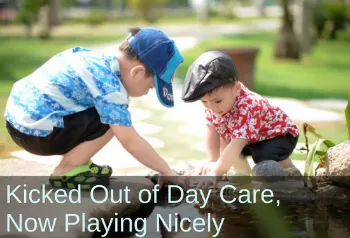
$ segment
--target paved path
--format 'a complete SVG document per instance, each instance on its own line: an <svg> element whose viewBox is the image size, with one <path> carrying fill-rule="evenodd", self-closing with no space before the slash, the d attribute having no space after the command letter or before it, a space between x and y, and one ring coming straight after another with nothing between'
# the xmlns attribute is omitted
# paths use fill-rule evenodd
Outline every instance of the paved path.
<svg viewBox="0 0 350 238"><path fill-rule="evenodd" d="M180 130L199 136L203 138L203 107L198 103L185 104L181 100L181 85L175 85L175 108L169 110L160 105L154 91L145 97L138 99L133 99L134 102L143 101L147 101L149 106L155 110L159 110L164 112L169 120L179 120L183 125ZM293 120L310 122L324 120L343 120L343 114L337 113L323 109L314 109L315 105L321 108L333 108L334 104L330 104L326 101L311 101L307 103L293 99L269 98L272 102L276 103L290 115ZM127 152L126 152L115 138L97 154L92 158L96 163L103 164L110 164L118 174L143 169L145 168ZM152 110L145 111L144 109L132 107L131 110L134 125L141 135L147 139L156 150L164 146L164 142L156 138L154 134L160 131L160 127L156 126L156 122L152 125L143 121L151 115ZM35 163L36 165L40 164L48 169L52 169L60 160L60 156L44 157L32 155L24 151L16 151L11 154L18 158ZM188 50L197 44L202 35L195 37L190 35L185 37L176 36L176 31L172 30L172 36L177 43L181 51ZM234 27L223 29L216 29L211 34L212 37L215 32L236 32L249 31L248 28L233 26ZM250 31L261 30L267 30L276 28L277 24L270 24L262 23L251 28ZM96 48L96 49L108 54L114 52L119 42L112 44ZM194 144L185 149L204 151L204 147L203 143ZM297 161L296 165L304 172L304 161ZM342 109L347 102L339 101L337 105ZM14 160L18 169L23 169L18 160ZM168 162L173 165L178 162L168 157ZM5 168L6 163L12 162L3 160ZM192 27L188 28L193 31ZM186 29L181 30L186 32ZM196 30L201 32L201 29Z"/></svg>

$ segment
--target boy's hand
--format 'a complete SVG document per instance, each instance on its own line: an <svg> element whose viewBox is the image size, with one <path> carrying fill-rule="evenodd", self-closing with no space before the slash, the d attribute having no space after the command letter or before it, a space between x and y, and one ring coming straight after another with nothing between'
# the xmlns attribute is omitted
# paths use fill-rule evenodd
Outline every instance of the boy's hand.
<svg viewBox="0 0 350 238"><path fill-rule="evenodd" d="M182 176L178 175L174 172L172 170L168 172L170 173L164 174L160 174L159 178L158 179L158 183L161 189L167 181L173 184L181 186L184 190L185 190L189 189L190 185L190 184L189 180L187 176Z"/></svg>
<svg viewBox="0 0 350 238"><path fill-rule="evenodd" d="M215 167L216 161L209 161L207 164L201 167L200 167L199 171L199 175L205 175L211 172L212 172L213 168Z"/></svg>
<svg viewBox="0 0 350 238"><path fill-rule="evenodd" d="M215 188L217 188L217 185L220 180L221 180L221 176L218 176L213 173L214 172L210 172L205 175L206 176L201 177L199 182L195 183L197 184L196 189L209 189L210 187Z"/></svg>

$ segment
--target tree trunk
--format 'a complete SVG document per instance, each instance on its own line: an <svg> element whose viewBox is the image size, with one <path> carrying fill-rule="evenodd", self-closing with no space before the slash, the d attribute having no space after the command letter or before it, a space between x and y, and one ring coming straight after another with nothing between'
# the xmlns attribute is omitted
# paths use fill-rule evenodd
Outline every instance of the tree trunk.
<svg viewBox="0 0 350 238"><path fill-rule="evenodd" d="M298 12L296 13L294 17L295 21L295 30L299 41L301 46L302 51L307 53L311 52L313 35L312 37L313 19L312 4L310 0L297 0L297 8Z"/></svg>
<svg viewBox="0 0 350 238"><path fill-rule="evenodd" d="M265 6L266 0L255 0L257 9L258 11L259 16L262 17L266 17Z"/></svg>
<svg viewBox="0 0 350 238"><path fill-rule="evenodd" d="M28 22L28 23L25 24L25 35L27 38L31 38L32 36L32 24Z"/></svg>
<svg viewBox="0 0 350 238"><path fill-rule="evenodd" d="M61 0L51 0L49 6L49 22L50 26L56 26L60 24L62 19L61 12Z"/></svg>
<svg viewBox="0 0 350 238"><path fill-rule="evenodd" d="M47 39L50 37L51 27L49 19L49 9L50 9L49 5L45 5L41 7L39 11L39 32L38 34L40 39Z"/></svg>
<svg viewBox="0 0 350 238"><path fill-rule="evenodd" d="M294 32L293 28L293 24L292 15L289 8L289 3L288 5L289 0L281 0L283 12L282 23L282 25L279 31L278 39L277 39L275 47L275 58L280 59L286 59L299 60L301 56L300 49L300 45L298 40Z"/></svg>
<svg viewBox="0 0 350 238"><path fill-rule="evenodd" d="M27 38L31 38L33 35L33 30L34 18L34 14L33 14L29 12L28 14L27 12L27 18L25 22L25 35Z"/></svg>
<svg viewBox="0 0 350 238"><path fill-rule="evenodd" d="M61 22L61 0L51 0L48 4L41 7L39 11L39 24L40 28L39 33L39 37L42 39L46 39L50 38L52 29L52 27L60 24Z"/></svg>
<svg viewBox="0 0 350 238"><path fill-rule="evenodd" d="M201 2L199 12L199 18L202 23L206 23L208 22L209 14L209 5L208 0L201 0Z"/></svg>
<svg viewBox="0 0 350 238"><path fill-rule="evenodd" d="M121 3L121 9L124 11L128 10L127 9L127 0L122 0Z"/></svg>

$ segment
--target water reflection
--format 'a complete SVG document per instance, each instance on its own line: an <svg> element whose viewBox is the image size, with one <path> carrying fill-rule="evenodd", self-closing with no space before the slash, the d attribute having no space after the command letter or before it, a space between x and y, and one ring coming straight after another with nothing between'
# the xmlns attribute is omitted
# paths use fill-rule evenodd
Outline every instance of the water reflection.
<svg viewBox="0 0 350 238"><path fill-rule="evenodd" d="M260 238L271 237L271 230L276 235L282 223L287 232L287 237L306 237L310 238L335 237L350 237L350 228L349 230L350 219L349 210L341 209L335 207L311 204L306 205L296 204L285 204L277 209L278 221L273 220L272 212L277 208L267 204L264 211L257 214L254 210L246 208L223 209L219 212L210 212L210 216L218 225L223 217L224 221L217 237L222 238L236 237L243 238L247 237ZM133 218L142 217L148 218L145 227L138 227L147 233L141 237L154 238L179 238L185 237L194 238L199 237L203 238L215 236L216 231L215 224L211 221L208 227L208 211L203 212L192 205L183 203L177 206L168 206L166 196L162 196L162 200L155 207L151 204L144 206L138 215ZM189 218L193 223L184 222L185 229L193 227L195 219L202 218L207 223L199 225L205 229L201 232L183 232L167 231L166 226L174 227L180 223L174 223L175 217L179 221L183 218ZM141 236L141 231L138 235L135 231L130 233L123 232L109 234L105 237L121 237L136 238ZM165 226L158 226L156 223L161 224L159 217L166 221ZM168 221L169 215L173 218L172 224ZM102 237L96 234L92 237ZM174 215L177 213L180 217Z"/></svg>

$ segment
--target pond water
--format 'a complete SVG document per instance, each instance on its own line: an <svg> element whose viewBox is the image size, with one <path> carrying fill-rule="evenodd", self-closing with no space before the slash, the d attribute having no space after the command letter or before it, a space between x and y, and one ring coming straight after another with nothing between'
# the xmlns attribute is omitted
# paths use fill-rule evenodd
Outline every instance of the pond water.
<svg viewBox="0 0 350 238"><path fill-rule="evenodd" d="M144 217L147 221L143 227L140 223L139 232L126 233L127 227L123 232L117 233L111 233L104 237L116 237L135 238L139 237L156 238L178 238L187 237L191 238L202 237L217 237L222 238L237 237L241 238L250 237L254 238L281 237L307 237L314 238L332 237L341 238L350 237L350 207L344 208L340 208L335 206L316 204L288 204L284 203L278 207L266 204L261 207L256 214L256 209L250 209L255 206L245 207L241 207L223 208L219 211L208 211L202 212L191 204L182 203L175 205L168 204L167 194L162 194L156 206L150 204L143 207L133 219ZM157 229L157 217L161 216L166 223L169 219L169 214L175 219L175 213L180 214L180 218L189 218L193 221L197 218L202 218L207 223L199 228L205 227L204 232L170 232L165 230ZM208 227L208 216L216 221L219 226L222 217L224 219L218 236L212 219ZM93 237L103 237L95 233ZM174 230L175 221L172 224ZM210 231L207 230L210 226ZM192 226L188 223L189 227Z"/></svg>

